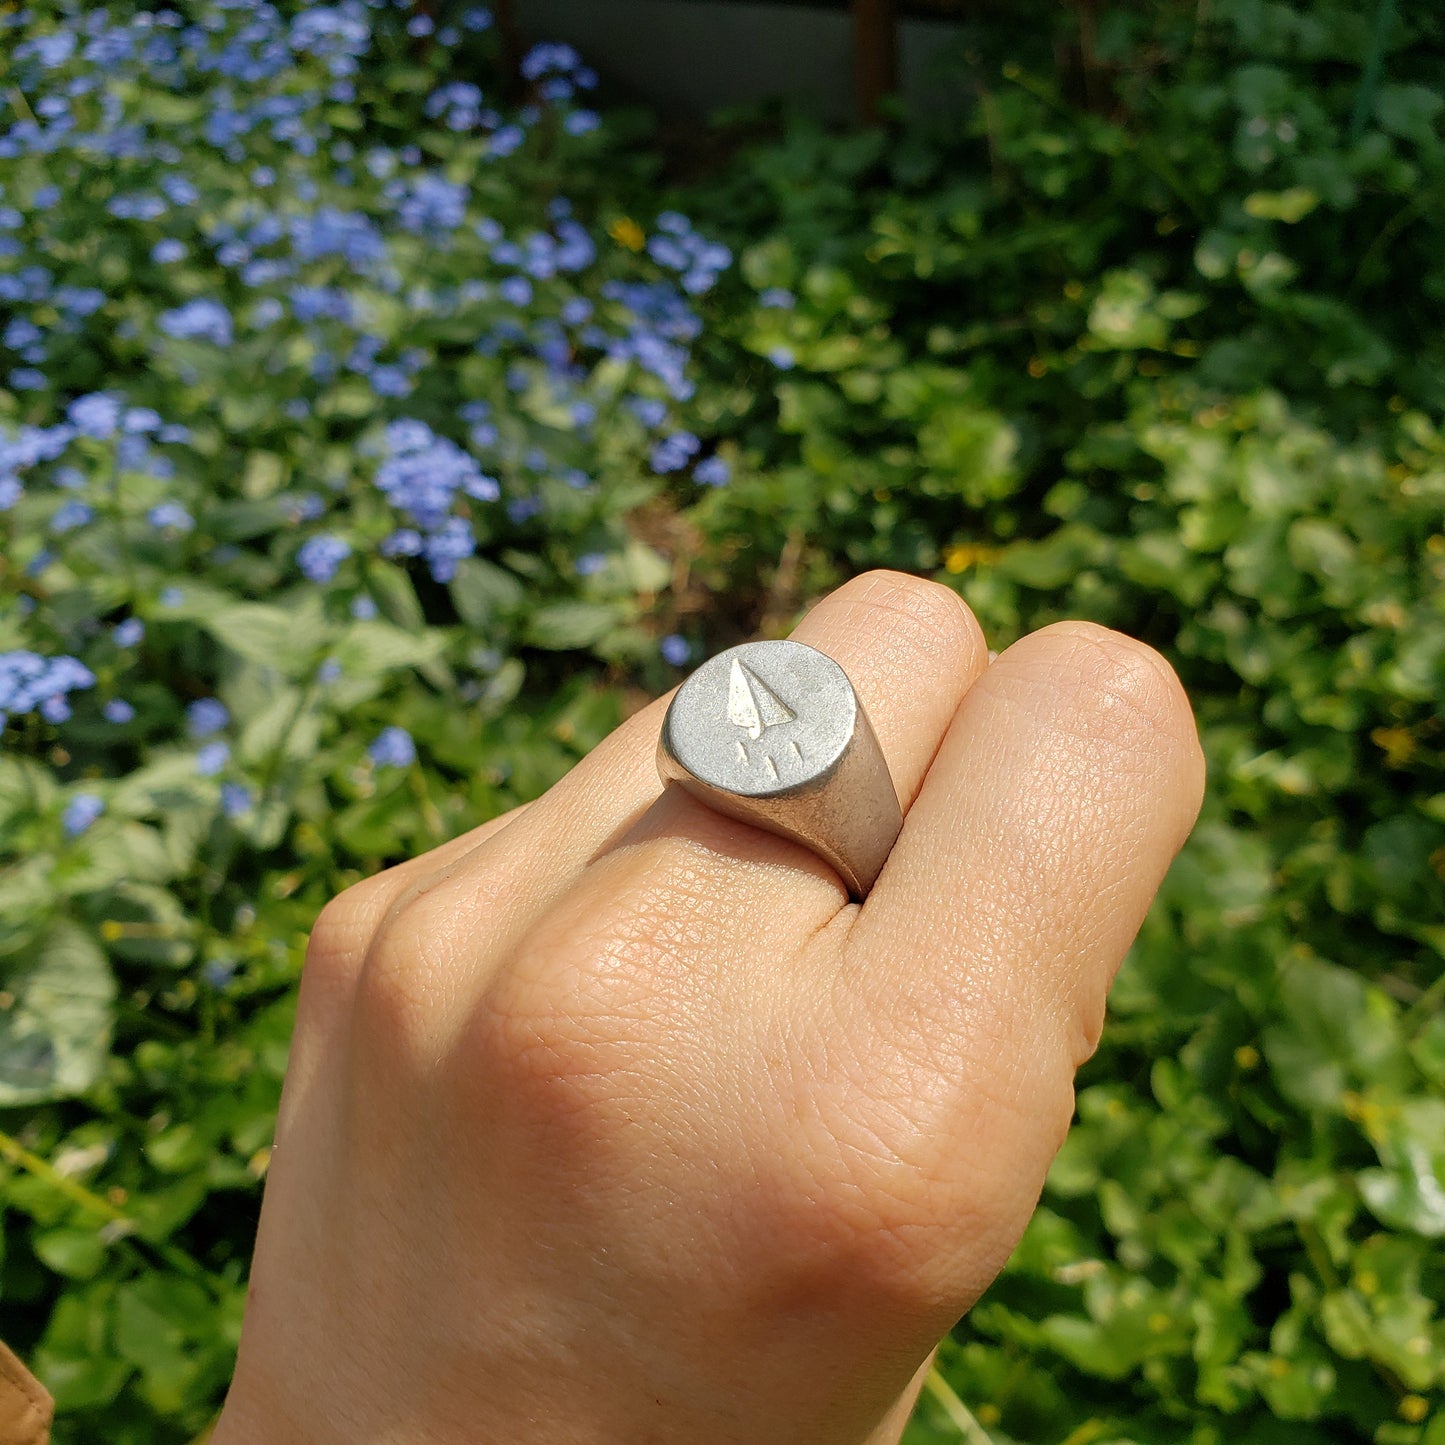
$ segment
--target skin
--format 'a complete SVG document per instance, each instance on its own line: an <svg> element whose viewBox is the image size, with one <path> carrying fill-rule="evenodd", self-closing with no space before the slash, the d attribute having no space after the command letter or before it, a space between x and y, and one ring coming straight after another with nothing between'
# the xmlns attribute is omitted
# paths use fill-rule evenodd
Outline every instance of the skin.
<svg viewBox="0 0 1445 1445"><path fill-rule="evenodd" d="M666 697L631 718L540 800L345 892L323 911L312 936L262 1215L237 1373L212 1445L538 1443L549 1445L890 1445L898 1440L934 1345L989 1285L1023 1232L1072 1115L1074 1072L1098 1044L1108 987L1201 803L1205 768L1189 703L1168 662L1144 644L1086 622L1057 623L1016 642L991 665L979 625L953 592L915 577L877 571L854 579L817 605L792 634L841 662L874 724L907 814L904 830L868 902L856 906L828 867L800 846L715 814L657 781L653 755Z"/></svg>

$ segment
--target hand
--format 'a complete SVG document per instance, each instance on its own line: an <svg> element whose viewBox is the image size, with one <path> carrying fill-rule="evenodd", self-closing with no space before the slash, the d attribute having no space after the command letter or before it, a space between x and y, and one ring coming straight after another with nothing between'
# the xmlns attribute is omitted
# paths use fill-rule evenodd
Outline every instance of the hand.
<svg viewBox="0 0 1445 1445"><path fill-rule="evenodd" d="M978 624L952 591L911 577L873 572L815 606L794 634L842 663L874 724L908 817L868 903L854 906L830 868L800 846L715 814L655 778L654 753L665 698L631 718L539 801L345 892L317 920L305 969L235 1381L213 1445L425 1442L429 1445L863 1445L897 1440L932 1347L989 1284L1021 1235L1072 1115L1074 1070L1096 1047L1108 986L1201 802L1203 762L1188 701L1168 664L1147 646L1089 623L1056 623L1008 648L991 666Z"/></svg>

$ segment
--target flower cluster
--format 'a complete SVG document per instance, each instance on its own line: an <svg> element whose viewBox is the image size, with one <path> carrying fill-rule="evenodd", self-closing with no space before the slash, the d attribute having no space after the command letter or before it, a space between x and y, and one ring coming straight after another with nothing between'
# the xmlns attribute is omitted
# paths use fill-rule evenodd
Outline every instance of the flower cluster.
<svg viewBox="0 0 1445 1445"><path fill-rule="evenodd" d="M475 552L475 535L465 519L454 511L460 498L493 503L502 495L497 479L485 474L474 457L418 420L407 419L394 422L386 429L384 458L374 481L394 509L413 524L397 530L381 543L384 556L424 556L435 579L445 582L454 575L457 562Z"/></svg>
<svg viewBox="0 0 1445 1445"><path fill-rule="evenodd" d="M548 148L577 146L580 175L599 119L581 104L598 79L569 45L539 44L522 59L526 103L507 106L500 86L447 73L448 53L490 42L491 13L475 6L445 26L365 0L288 8L203 0L189 11L0 14L15 82L28 104L0 130L0 514L15 519L5 585L26 580L11 602L29 645L4 654L0 714L66 724L73 692L97 690L85 727L103 722L131 741L155 735L143 708L148 655L197 597L308 587L337 592L357 620L377 615L365 585L368 559L380 558L449 585L463 562L530 527L587 527L606 505L596 443L605 423L610 476L682 474L707 487L726 484L730 466L678 413L693 398L692 351L704 325L696 307L733 259L675 210L659 215L652 236L630 219L604 233L587 218L594 204L527 184L473 178L512 165L523 175ZM399 28L426 42L434 82L417 93L415 126L405 139L367 128L360 103L378 38ZM227 816L245 816L256 795L232 751L226 706L209 696L185 711L198 776L216 779ZM72 244L74 195L106 221L105 266ZM97 564L109 570L93 616L48 602ZM581 546L566 573L608 586L610 551ZM275 451L305 456L310 485L289 491L270 475ZM74 798L67 831L78 838L100 814ZM168 116L164 127L150 121L152 97Z"/></svg>
<svg viewBox="0 0 1445 1445"><path fill-rule="evenodd" d="M696 232L687 217L675 211L666 211L657 218L657 233L648 241L648 254L661 265L681 275L681 287L690 294L701 294L712 288L721 272L732 264L732 254L726 246L707 240Z"/></svg>
<svg viewBox="0 0 1445 1445"><path fill-rule="evenodd" d="M51 723L61 723L70 717L69 693L94 687L95 675L79 660L70 656L45 657L24 649L0 654L0 727L11 717L37 713Z"/></svg>

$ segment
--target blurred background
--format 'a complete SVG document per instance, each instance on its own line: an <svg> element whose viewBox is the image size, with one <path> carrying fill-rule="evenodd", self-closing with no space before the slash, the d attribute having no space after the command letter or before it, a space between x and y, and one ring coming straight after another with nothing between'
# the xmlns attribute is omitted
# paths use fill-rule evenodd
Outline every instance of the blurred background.
<svg viewBox="0 0 1445 1445"><path fill-rule="evenodd" d="M785 632L810 599L857 570L885 565L940 578L968 599L996 648L1058 617L1088 617L1143 637L1171 657L1195 702L1211 772L1208 803L1119 978L1104 1046L1079 1079L1078 1119L1028 1234L1002 1278L945 1343L908 1445L1307 1445L1324 1440L1445 1445L1445 434L1445 12L1396 0L1107 0L801 5L682 0L133 4L0 7L0 1331L58 1396L57 1442L168 1445L203 1440L229 1378L305 938L320 905L346 885L541 792L625 715L721 646Z"/></svg>

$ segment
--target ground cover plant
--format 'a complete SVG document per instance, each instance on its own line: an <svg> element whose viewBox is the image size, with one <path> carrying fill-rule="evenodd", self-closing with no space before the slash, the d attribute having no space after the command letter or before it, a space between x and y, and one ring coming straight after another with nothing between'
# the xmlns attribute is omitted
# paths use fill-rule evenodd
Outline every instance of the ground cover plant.
<svg viewBox="0 0 1445 1445"><path fill-rule="evenodd" d="M1441 434L1441 24L1431 14L1220 0L1209 6L1104 7L973 26L952 72L971 97L962 123L846 135L752 119L719 135L723 162L658 169L647 117L602 106L584 59L551 43L511 55L482 7L189 5L178 11L32 5L0 24L0 908L0 1333L32 1359L60 1401L59 1441L188 1441L203 1433L228 1378L306 928L334 891L543 789L632 705L718 645L787 627L804 600L848 572L882 563L943 577L966 595L998 646L1056 616L1089 616L1146 637L1172 656L1197 704L1212 779L1207 809L1120 978L1105 1046L1080 1081L1079 1122L1007 1274L950 1339L909 1441L1445 1443L1445 982L1445 725L1445 440Z"/></svg>
<svg viewBox="0 0 1445 1445"><path fill-rule="evenodd" d="M734 484L692 510L711 546L701 573L715 590L747 593L755 557L782 558L760 607L777 613L846 570L886 564L954 579L998 645L1057 617L1088 616L1149 639L1172 657L1196 703L1211 775L1207 807L1119 980L1103 1049L1081 1078L1078 1119L1023 1248L943 1352L944 1373L993 1439L1040 1441L1445 1440L1444 1016L1445 472L1442 468L1440 211L1427 203L1445 180L1438 16L1252 3L1044 10L971 27L953 73L974 98L962 125L835 138L800 120L691 196L698 213L735 225L741 272L762 303L723 320L727 342L776 370L773 387L739 384L731 355L698 400L747 460ZM938 1406L915 1428L953 1439L959 1411Z"/></svg>

